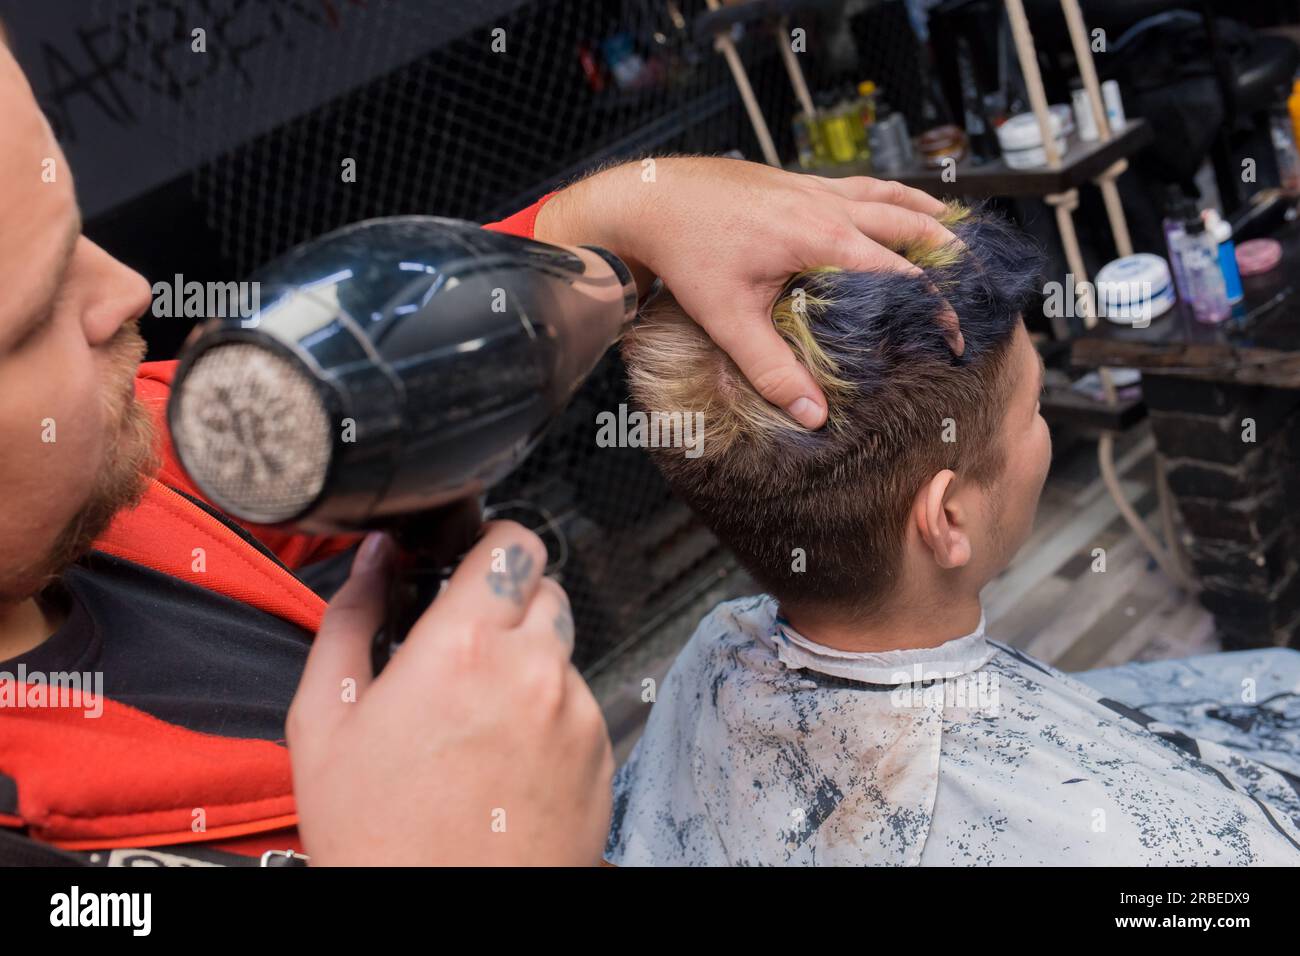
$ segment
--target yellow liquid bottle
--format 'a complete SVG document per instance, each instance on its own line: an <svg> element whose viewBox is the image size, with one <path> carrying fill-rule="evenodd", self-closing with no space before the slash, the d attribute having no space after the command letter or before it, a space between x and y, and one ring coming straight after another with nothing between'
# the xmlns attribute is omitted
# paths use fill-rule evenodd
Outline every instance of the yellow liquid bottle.
<svg viewBox="0 0 1300 956"><path fill-rule="evenodd" d="M1293 131L1297 144L1300 145L1300 78L1294 82L1291 96L1288 98L1287 105L1293 128Z"/></svg>

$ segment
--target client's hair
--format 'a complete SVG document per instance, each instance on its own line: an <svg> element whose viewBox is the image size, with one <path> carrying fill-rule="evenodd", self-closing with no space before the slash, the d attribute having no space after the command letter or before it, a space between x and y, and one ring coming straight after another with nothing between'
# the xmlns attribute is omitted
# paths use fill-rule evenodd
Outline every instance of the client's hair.
<svg viewBox="0 0 1300 956"><path fill-rule="evenodd" d="M703 448L692 458L680 448L654 448L651 453L672 487L712 529L763 587L786 605L830 607L855 617L872 612L895 587L907 513L917 491L938 471L951 468L960 478L987 486L999 476L1005 461L998 432L1012 387L1005 360L1018 317L1033 296L1041 266L1040 252L1025 235L1001 218L952 205L943 219L965 247L897 250L924 269L924 277L824 269L796 276L773 308L773 323L828 396L828 422L821 431L807 431L762 398L728 357L667 293L654 301L625 338L622 349L634 402L645 412L703 412ZM965 343L964 355L955 357L937 319L945 299L957 314Z"/></svg>

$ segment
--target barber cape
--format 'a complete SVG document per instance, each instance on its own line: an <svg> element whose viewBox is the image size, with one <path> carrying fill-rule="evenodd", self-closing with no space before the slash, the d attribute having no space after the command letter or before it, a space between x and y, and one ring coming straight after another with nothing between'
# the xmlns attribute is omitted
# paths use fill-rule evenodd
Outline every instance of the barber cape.
<svg viewBox="0 0 1300 956"><path fill-rule="evenodd" d="M817 645L791 630L769 596L725 602L704 619L662 684L642 738L615 780L615 807L606 858L616 865L1296 865L1300 858L1300 652L1279 649L1221 654L1099 671L1073 678L984 636L984 628L935 648L876 653L846 653Z"/></svg>

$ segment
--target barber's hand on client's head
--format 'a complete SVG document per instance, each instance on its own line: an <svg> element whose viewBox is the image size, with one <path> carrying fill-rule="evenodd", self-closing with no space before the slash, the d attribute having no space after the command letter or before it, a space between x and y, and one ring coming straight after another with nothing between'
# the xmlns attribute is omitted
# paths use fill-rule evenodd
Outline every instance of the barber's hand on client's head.
<svg viewBox="0 0 1300 956"><path fill-rule="evenodd" d="M609 823L613 763L608 735L598 705L570 660L574 632L568 599L558 584L543 577L546 549L534 534L511 522L493 522L378 678L371 678L370 646L382 617L390 551L387 540L373 535L363 546L347 583L329 606L288 717L287 732L302 841L314 865L590 865L599 861Z"/></svg>
<svg viewBox="0 0 1300 956"><path fill-rule="evenodd" d="M856 271L888 270L918 274L921 270L892 250L909 245L942 245L955 237L934 219L944 205L925 193L896 183L861 177L835 179L792 173L755 163L708 157L677 157L642 161L605 170L564 190L541 209L534 233L539 240L565 244L591 243L607 247L631 266L643 293L652 276L660 276L682 306L728 354L763 396L807 427L819 428L826 420L826 397L772 325L770 309L792 275L826 265ZM953 349L960 355L964 348L955 313L946 317Z"/></svg>

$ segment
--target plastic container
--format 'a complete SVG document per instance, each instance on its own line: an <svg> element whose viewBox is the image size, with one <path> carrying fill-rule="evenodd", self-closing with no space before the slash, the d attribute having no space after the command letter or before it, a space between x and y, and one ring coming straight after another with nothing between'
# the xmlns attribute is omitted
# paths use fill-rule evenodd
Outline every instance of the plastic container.
<svg viewBox="0 0 1300 956"><path fill-rule="evenodd" d="M954 163L959 163L967 155L967 143L965 131L951 123L925 132L918 136L915 145L921 157L922 164L928 168L943 169L950 158Z"/></svg>
<svg viewBox="0 0 1300 956"><path fill-rule="evenodd" d="M1108 124L1112 135L1116 134L1127 123L1120 93L1120 89L1117 81L1112 79L1102 83L1100 90L1104 108L1106 112Z"/></svg>
<svg viewBox="0 0 1300 956"><path fill-rule="evenodd" d="M1143 327L1166 312L1175 304L1176 296L1168 264L1162 257L1147 253L1140 253L1111 261L1101 268L1095 277L1099 313L1113 323Z"/></svg>
<svg viewBox="0 0 1300 956"><path fill-rule="evenodd" d="M1091 142L1099 139L1099 130L1094 118L1086 90L1081 87L1072 90L1073 110L1077 127L1079 139L1085 142Z"/></svg>
<svg viewBox="0 0 1300 956"><path fill-rule="evenodd" d="M891 172L902 168L912 157L911 145L904 118L898 113L887 113L882 109L878 115L877 121L869 130L874 169L879 172Z"/></svg>
<svg viewBox="0 0 1300 956"><path fill-rule="evenodd" d="M855 162L862 164L870 164L871 155L868 131L870 123L865 120L868 114L874 117L874 97L862 94L863 87L875 88L873 83L859 83L855 97L853 89L848 89L846 99L843 105L846 119L851 128L855 147Z"/></svg>
<svg viewBox="0 0 1300 956"><path fill-rule="evenodd" d="M1197 321L1214 324L1227 320L1230 310L1225 289L1225 284L1219 261L1218 242L1207 232L1205 222L1197 215L1185 221L1183 235L1176 240L1175 246L1188 287L1188 294L1185 300Z"/></svg>
<svg viewBox="0 0 1300 956"><path fill-rule="evenodd" d="M1186 301L1190 299L1190 293L1177 250L1177 243L1184 233L1184 224L1187 219L1196 214L1196 206L1182 191L1176 184L1171 184L1167 190L1165 206L1166 215L1162 222L1165 239L1176 290L1180 298Z"/></svg>
<svg viewBox="0 0 1300 956"><path fill-rule="evenodd" d="M1241 276L1251 276L1263 274L1270 271L1279 264L1282 254L1281 244L1277 240L1269 238L1262 238L1243 242L1236 250L1236 258Z"/></svg>
<svg viewBox="0 0 1300 956"><path fill-rule="evenodd" d="M1270 114L1270 132L1276 156L1280 182L1283 189L1290 193L1300 192L1300 157L1292 128L1290 115L1286 108L1280 106L1273 109Z"/></svg>
<svg viewBox="0 0 1300 956"><path fill-rule="evenodd" d="M867 80L859 83L857 87L858 98L852 102L855 113L855 130L858 140L858 161L865 164L870 170L872 156L870 134L870 130L876 120L877 107L876 103L877 89L873 81Z"/></svg>
<svg viewBox="0 0 1300 956"><path fill-rule="evenodd" d="M1050 105L1049 110L1053 115L1059 118L1061 124L1060 131L1062 136L1067 138L1075 132L1075 124L1071 107L1067 104L1062 103Z"/></svg>
<svg viewBox="0 0 1300 956"><path fill-rule="evenodd" d="M877 88L874 82L870 80L864 80L857 85L858 98L857 102L861 123L865 130L875 123L877 110L876 102Z"/></svg>
<svg viewBox="0 0 1300 956"><path fill-rule="evenodd" d="M1010 118L998 128L997 133L1004 160L1011 169L1025 169L1046 166L1047 160L1036 118L1033 113L1022 113ZM1049 122L1058 153L1062 158L1066 151L1066 142L1062 133L1060 116L1049 112Z"/></svg>
<svg viewBox="0 0 1300 956"><path fill-rule="evenodd" d="M851 163L858 158L858 132L861 123L851 104L843 100L835 101L832 96L822 96L818 114L819 120L818 127L831 162L840 164Z"/></svg>
<svg viewBox="0 0 1300 956"><path fill-rule="evenodd" d="M1292 124L1293 138L1295 142L1300 143L1300 78L1294 81L1291 94L1287 101L1288 112L1290 116Z"/></svg>
<svg viewBox="0 0 1300 956"><path fill-rule="evenodd" d="M1208 231L1214 238L1218 245L1220 268L1224 278L1226 299L1231 305L1240 302L1244 297L1241 279L1236 259L1231 225L1220 216L1216 210L1210 209L1201 213Z"/></svg>

